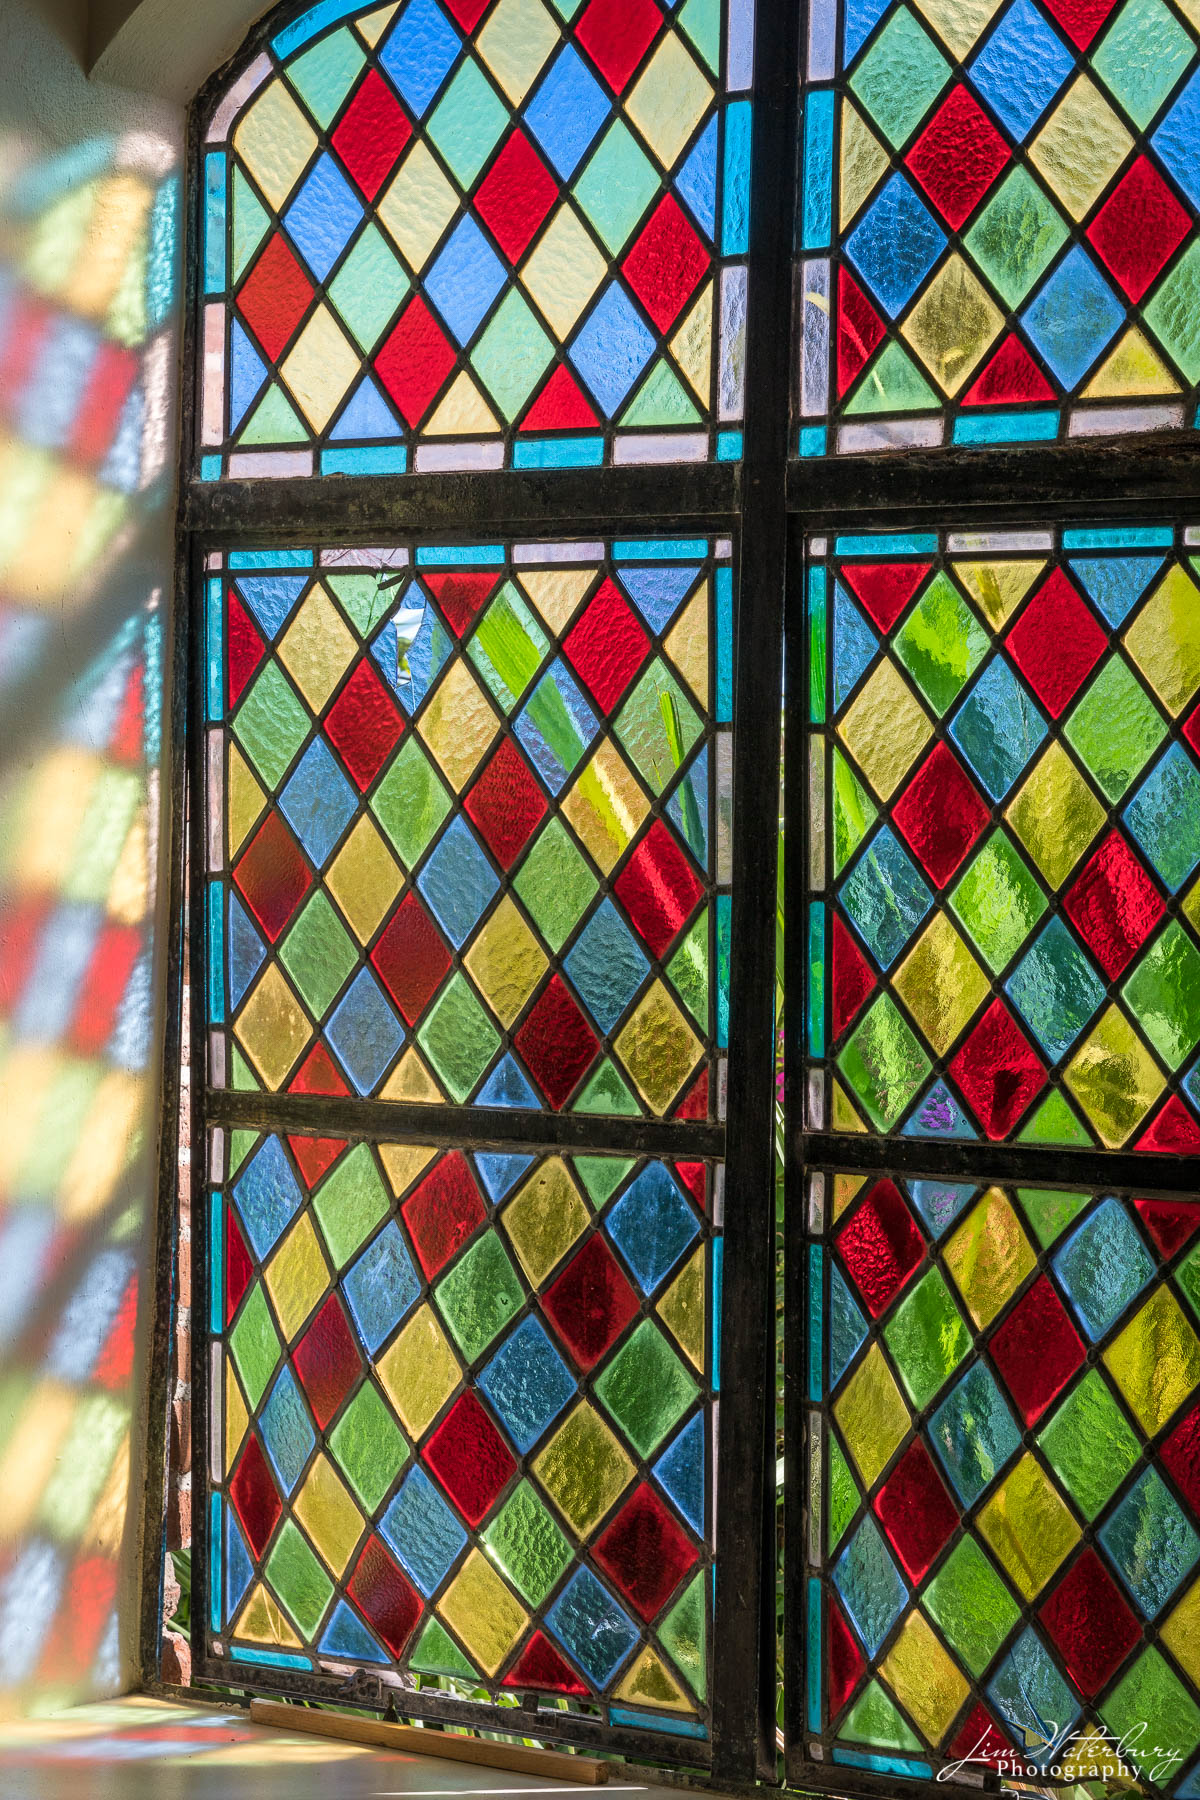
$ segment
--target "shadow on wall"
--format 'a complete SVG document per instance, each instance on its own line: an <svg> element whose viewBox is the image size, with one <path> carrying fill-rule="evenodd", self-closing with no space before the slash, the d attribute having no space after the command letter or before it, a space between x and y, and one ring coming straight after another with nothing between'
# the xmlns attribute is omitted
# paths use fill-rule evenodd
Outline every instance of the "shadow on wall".
<svg viewBox="0 0 1200 1800"><path fill-rule="evenodd" d="M130 1505L130 1447L138 1441L140 1390L134 1354L153 1183L155 1062L152 966L165 593L162 535L172 501L175 271L179 197L173 149L149 134L111 135L46 155L0 128L0 1708L46 1709L127 1686L133 1642L139 1503Z"/></svg>

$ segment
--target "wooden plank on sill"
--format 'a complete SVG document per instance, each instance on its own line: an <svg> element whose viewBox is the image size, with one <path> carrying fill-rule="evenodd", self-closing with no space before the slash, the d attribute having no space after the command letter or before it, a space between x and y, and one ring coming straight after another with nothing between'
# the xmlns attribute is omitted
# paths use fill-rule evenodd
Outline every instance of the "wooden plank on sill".
<svg viewBox="0 0 1200 1800"><path fill-rule="evenodd" d="M569 1780L584 1785L604 1784L608 1781L609 1765L603 1760L551 1750L512 1745L385 1721L365 1716L254 1698L249 1709L252 1722L389 1749L544 1777Z"/></svg>

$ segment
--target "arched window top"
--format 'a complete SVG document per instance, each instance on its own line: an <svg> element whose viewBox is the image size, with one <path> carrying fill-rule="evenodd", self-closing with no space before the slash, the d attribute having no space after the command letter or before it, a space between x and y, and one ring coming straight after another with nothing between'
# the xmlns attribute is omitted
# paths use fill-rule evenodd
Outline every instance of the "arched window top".
<svg viewBox="0 0 1200 1800"><path fill-rule="evenodd" d="M405 0L381 7L327 0L297 15L285 7L203 111L204 301L200 468L204 478L737 459L741 452L752 45L750 0L686 0L677 10L638 0Z"/></svg>

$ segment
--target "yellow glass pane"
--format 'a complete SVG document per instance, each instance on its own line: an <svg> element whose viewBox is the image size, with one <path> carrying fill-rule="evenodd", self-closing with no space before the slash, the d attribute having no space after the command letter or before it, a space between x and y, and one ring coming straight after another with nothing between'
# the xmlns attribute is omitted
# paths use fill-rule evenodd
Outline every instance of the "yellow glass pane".
<svg viewBox="0 0 1200 1800"><path fill-rule="evenodd" d="M505 895L475 940L464 958L464 965L501 1024L508 1028L520 1014L548 965L548 960L511 896Z"/></svg>
<svg viewBox="0 0 1200 1800"><path fill-rule="evenodd" d="M504 1208L500 1219L531 1285L538 1289L586 1229L591 1215L561 1157L553 1157L544 1162Z"/></svg>
<svg viewBox="0 0 1200 1800"><path fill-rule="evenodd" d="M712 331L714 284L710 282L703 287L700 297L686 315L683 323L670 340L670 347L690 386L703 406L710 405L712 372Z"/></svg>
<svg viewBox="0 0 1200 1800"><path fill-rule="evenodd" d="M956 394L975 369L1001 329L1004 318L963 258L954 252L942 266L904 322L902 333L947 395Z"/></svg>
<svg viewBox="0 0 1200 1800"><path fill-rule="evenodd" d="M613 1046L653 1113L662 1116L699 1060L703 1048L679 1007L674 1003L661 980L656 980L616 1039Z"/></svg>
<svg viewBox="0 0 1200 1800"><path fill-rule="evenodd" d="M278 1605L260 1582L254 1588L233 1628L233 1637L260 1643L292 1649L302 1648L299 1639Z"/></svg>
<svg viewBox="0 0 1200 1800"><path fill-rule="evenodd" d="M476 41L478 52L514 107L523 100L552 50L559 41L559 27L539 0L500 0Z"/></svg>
<svg viewBox="0 0 1200 1800"><path fill-rule="evenodd" d="M990 1188L946 1243L944 1258L975 1324L982 1329L998 1314L1036 1266L1036 1255L1009 1200L998 1187Z"/></svg>
<svg viewBox="0 0 1200 1800"><path fill-rule="evenodd" d="M1166 1081L1143 1041L1117 1005L1109 1005L1064 1071L1064 1079L1108 1149L1124 1145L1162 1091Z"/></svg>
<svg viewBox="0 0 1200 1800"><path fill-rule="evenodd" d="M378 1363L376 1372L390 1402L413 1440L421 1437L458 1385L460 1377L459 1365L430 1305L422 1304Z"/></svg>
<svg viewBox="0 0 1200 1800"><path fill-rule="evenodd" d="M889 166L890 156L849 99L842 100L842 129L840 159L840 226L843 231L857 214Z"/></svg>
<svg viewBox="0 0 1200 1800"><path fill-rule="evenodd" d="M461 792L497 733L500 724L485 694L463 660L452 661L445 677L427 707L420 724L420 733L455 792Z"/></svg>
<svg viewBox="0 0 1200 1800"><path fill-rule="evenodd" d="M233 1031L268 1091L277 1091L282 1085L311 1036L311 1028L303 1010L277 965L271 964L238 1016Z"/></svg>
<svg viewBox="0 0 1200 1800"><path fill-rule="evenodd" d="M399 0L393 0L392 4L385 5L356 20L355 27L366 43L373 47L378 44L387 25L398 10Z"/></svg>
<svg viewBox="0 0 1200 1800"><path fill-rule="evenodd" d="M954 575L975 602L994 631L1001 629L1045 567L1044 559L1009 561L956 561L953 565Z"/></svg>
<svg viewBox="0 0 1200 1800"><path fill-rule="evenodd" d="M583 770L561 805L563 812L603 873L608 875L640 829L649 810L649 800L614 742L606 738Z"/></svg>
<svg viewBox="0 0 1200 1800"><path fill-rule="evenodd" d="M833 1131L848 1133L865 1133L866 1126L850 1101L839 1081L834 1079L833 1086L831 1113Z"/></svg>
<svg viewBox="0 0 1200 1800"><path fill-rule="evenodd" d="M987 976L946 914L937 912L895 974L894 985L937 1055L944 1055L990 990Z"/></svg>
<svg viewBox="0 0 1200 1800"><path fill-rule="evenodd" d="M416 273L420 272L458 206L455 193L424 142L419 140L413 145L378 206L378 216L392 236L410 268Z"/></svg>
<svg viewBox="0 0 1200 1800"><path fill-rule="evenodd" d="M851 1377L833 1408L835 1417L865 1484L871 1486L909 1431L909 1415L899 1389L878 1344L873 1344Z"/></svg>
<svg viewBox="0 0 1200 1800"><path fill-rule="evenodd" d="M693 1713L695 1709L656 1651L651 1648L645 1648L615 1689L615 1698L632 1705L680 1712Z"/></svg>
<svg viewBox="0 0 1200 1800"><path fill-rule="evenodd" d="M1115 398L1144 395L1171 395L1179 392L1178 384L1170 374L1160 357L1140 330L1132 327L1127 330L1082 391L1084 398Z"/></svg>
<svg viewBox="0 0 1200 1800"><path fill-rule="evenodd" d="M360 369L359 357L328 308L321 304L311 317L293 348L281 366L280 373L300 405L312 429L318 433L324 430Z"/></svg>
<svg viewBox="0 0 1200 1800"><path fill-rule="evenodd" d="M1200 687L1200 590L1181 565L1174 565L1124 635L1123 642L1137 666L1172 717L1177 717Z"/></svg>
<svg viewBox="0 0 1200 1800"><path fill-rule="evenodd" d="M978 1520L979 1530L1027 1601L1035 1598L1081 1536L1080 1527L1056 1489L1033 1456L1028 1451L980 1512Z"/></svg>
<svg viewBox="0 0 1200 1800"><path fill-rule="evenodd" d="M1029 156L1054 193L1076 221L1082 220L1132 147L1133 139L1093 82L1084 74L1080 74L1032 143Z"/></svg>
<svg viewBox="0 0 1200 1800"><path fill-rule="evenodd" d="M1200 1340L1168 1287L1160 1286L1104 1353L1104 1361L1147 1436L1155 1435L1200 1382Z"/></svg>
<svg viewBox="0 0 1200 1800"><path fill-rule="evenodd" d="M968 1684L921 1612L912 1611L882 1665L882 1672L904 1708L933 1744L939 1745L969 1694Z"/></svg>
<svg viewBox="0 0 1200 1800"><path fill-rule="evenodd" d="M430 1147L393 1144L381 1144L379 1148L379 1155L395 1197L401 1198L438 1154L437 1149Z"/></svg>
<svg viewBox="0 0 1200 1800"><path fill-rule="evenodd" d="M324 1454L320 1454L316 1459L294 1504L295 1512L313 1544L333 1575L339 1578L344 1572L365 1528L365 1521L350 1493Z"/></svg>
<svg viewBox="0 0 1200 1800"><path fill-rule="evenodd" d="M668 1289L656 1309L698 1372L703 1369L706 1327L706 1262L705 1247L700 1245Z"/></svg>
<svg viewBox="0 0 1200 1800"><path fill-rule="evenodd" d="M1200 1687L1200 1580L1197 1580L1170 1614L1161 1630L1162 1640L1195 1685Z"/></svg>
<svg viewBox="0 0 1200 1800"><path fill-rule="evenodd" d="M568 202L560 206L521 269L521 279L561 343L567 337L605 275L607 265L573 207Z"/></svg>
<svg viewBox="0 0 1200 1800"><path fill-rule="evenodd" d="M880 799L889 799L932 734L930 719L889 657L883 659L838 724L838 733Z"/></svg>
<svg viewBox="0 0 1200 1800"><path fill-rule="evenodd" d="M231 1471L245 1435L249 1419L249 1415L231 1356L226 1357L226 1370L224 1420L225 1428L224 1440L225 1446L224 1468L226 1473Z"/></svg>
<svg viewBox="0 0 1200 1800"><path fill-rule="evenodd" d="M1061 744L1054 742L1044 753L1006 809L1006 818L1052 888L1061 886L1105 822L1105 810Z"/></svg>
<svg viewBox="0 0 1200 1800"><path fill-rule="evenodd" d="M442 1103L445 1097L415 1045L409 1045L381 1091L381 1097L388 1100L428 1104Z"/></svg>
<svg viewBox="0 0 1200 1800"><path fill-rule="evenodd" d="M833 1218L835 1222L846 1210L865 1183L866 1177L839 1174L834 1176L833 1187Z"/></svg>
<svg viewBox="0 0 1200 1800"><path fill-rule="evenodd" d="M699 588L664 641L664 647L694 694L702 709L707 710L709 705L709 667L708 624L709 590L707 580Z"/></svg>
<svg viewBox="0 0 1200 1800"><path fill-rule="evenodd" d="M1181 904L1181 910L1196 931L1200 934L1200 880L1196 881Z"/></svg>
<svg viewBox="0 0 1200 1800"><path fill-rule="evenodd" d="M464 370L459 372L447 393L424 429L431 436L448 436L498 433L501 428L494 414L469 374Z"/></svg>
<svg viewBox="0 0 1200 1800"><path fill-rule="evenodd" d="M322 586L317 586L308 595L280 644L280 659L314 712L321 712L355 652L355 641L339 611Z"/></svg>
<svg viewBox="0 0 1200 1800"><path fill-rule="evenodd" d="M964 60L998 9L1001 0L916 0L916 4L926 20L935 30L956 59Z"/></svg>
<svg viewBox="0 0 1200 1800"><path fill-rule="evenodd" d="M596 568L577 567L539 571L522 571L519 576L520 585L535 608L552 632L562 635L586 593L590 590L599 573Z"/></svg>
<svg viewBox="0 0 1200 1800"><path fill-rule="evenodd" d="M591 1404L581 1400L534 1462L533 1469L538 1481L580 1538L586 1539L600 1519L608 1512L636 1474L633 1462Z"/></svg>
<svg viewBox="0 0 1200 1800"><path fill-rule="evenodd" d="M627 113L665 168L674 163L711 100L713 89L678 36L672 31L663 39L627 100Z"/></svg>
<svg viewBox="0 0 1200 1800"><path fill-rule="evenodd" d="M231 862L261 815L266 803L265 793L236 745L230 741L229 749L228 782L226 805L228 832L228 851Z"/></svg>
<svg viewBox="0 0 1200 1800"><path fill-rule="evenodd" d="M327 873L327 886L360 942L364 944L373 936L403 884L403 876L382 837L369 818L362 816L357 822Z"/></svg>
<svg viewBox="0 0 1200 1800"><path fill-rule="evenodd" d="M317 142L316 135L288 90L278 77L266 86L237 126L233 140L236 149L262 191L276 211L280 211L308 161Z"/></svg>
<svg viewBox="0 0 1200 1800"><path fill-rule="evenodd" d="M328 1287L330 1275L308 1212L302 1214L273 1255L264 1272L266 1285L285 1340L290 1341L313 1310Z"/></svg>
<svg viewBox="0 0 1200 1800"><path fill-rule="evenodd" d="M478 1549L474 1549L438 1604L438 1611L454 1631L475 1661L490 1675L494 1675L529 1622L529 1616L497 1572Z"/></svg>

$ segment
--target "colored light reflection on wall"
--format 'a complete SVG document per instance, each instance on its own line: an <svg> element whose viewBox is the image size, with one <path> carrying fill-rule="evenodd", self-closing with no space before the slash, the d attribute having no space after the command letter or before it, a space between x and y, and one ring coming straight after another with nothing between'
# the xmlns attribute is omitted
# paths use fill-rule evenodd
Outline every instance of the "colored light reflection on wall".
<svg viewBox="0 0 1200 1800"><path fill-rule="evenodd" d="M40 1710L128 1685L137 1509L130 1509L131 1428L138 1419L135 1343L154 1138L145 1111L153 1093L152 934L157 838L162 658L162 531L167 511L177 186L170 147L141 135L93 140L46 159L2 140L0 147L0 426L0 1705Z"/></svg>

